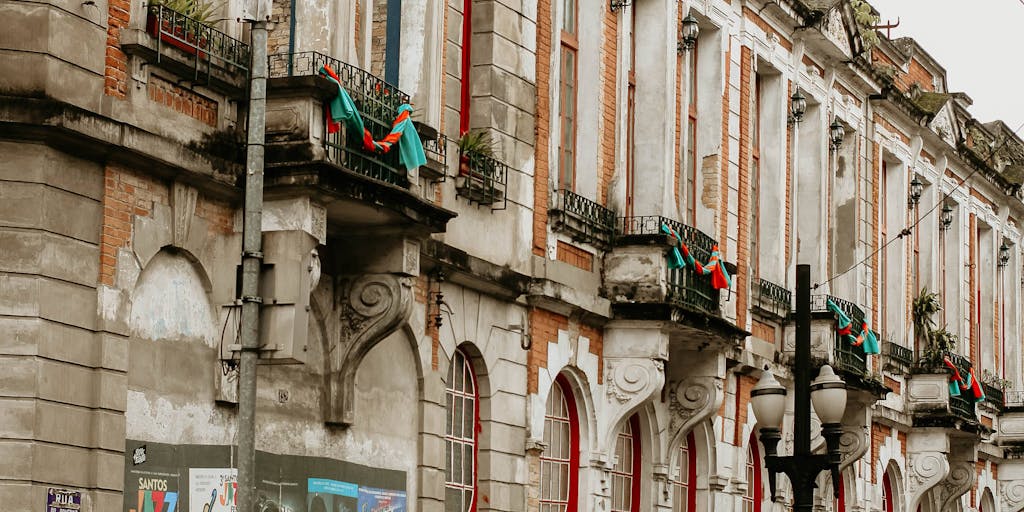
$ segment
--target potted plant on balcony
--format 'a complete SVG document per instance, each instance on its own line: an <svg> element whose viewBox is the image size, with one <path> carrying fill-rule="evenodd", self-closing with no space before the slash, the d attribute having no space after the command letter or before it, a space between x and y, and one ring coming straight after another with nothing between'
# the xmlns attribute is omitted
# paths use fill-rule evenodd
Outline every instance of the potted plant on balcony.
<svg viewBox="0 0 1024 512"><path fill-rule="evenodd" d="M955 342L955 337L944 329L935 331L935 323L932 316L942 310L938 294L923 288L912 304L912 315L916 344L920 347L924 347L916 364L923 373L929 373L940 370L943 365L942 360L946 353L951 350Z"/></svg>
<svg viewBox="0 0 1024 512"><path fill-rule="evenodd" d="M497 141L493 140L488 132L481 130L468 131L462 135L458 141L458 146L460 155L459 166L459 176L470 176L472 169L471 162L477 160L481 157L494 158Z"/></svg>
<svg viewBox="0 0 1024 512"><path fill-rule="evenodd" d="M210 26L215 20L214 15L220 8L220 4L201 0L152 0L149 5L147 21L147 33L190 54L200 53L200 57L206 57L197 49L206 49L209 42L201 28ZM179 20L173 20L165 17L159 20L160 6L185 16Z"/></svg>

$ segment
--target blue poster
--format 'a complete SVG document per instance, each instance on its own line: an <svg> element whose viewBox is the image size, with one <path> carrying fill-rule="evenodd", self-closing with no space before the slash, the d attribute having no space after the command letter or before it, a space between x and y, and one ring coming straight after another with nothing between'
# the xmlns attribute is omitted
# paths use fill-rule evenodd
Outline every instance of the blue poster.
<svg viewBox="0 0 1024 512"><path fill-rule="evenodd" d="M307 478L307 512L357 512L358 484L322 478Z"/></svg>
<svg viewBox="0 0 1024 512"><path fill-rule="evenodd" d="M358 512L406 512L406 492L365 487L360 486L358 490Z"/></svg>

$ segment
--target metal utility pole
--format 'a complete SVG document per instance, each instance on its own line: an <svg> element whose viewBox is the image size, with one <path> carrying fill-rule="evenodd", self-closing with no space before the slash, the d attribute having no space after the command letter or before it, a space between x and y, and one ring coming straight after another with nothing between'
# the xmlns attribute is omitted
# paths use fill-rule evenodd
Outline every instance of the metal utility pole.
<svg viewBox="0 0 1024 512"><path fill-rule="evenodd" d="M796 266L796 316L794 380L795 399L794 404L794 454L795 460L807 460L811 458L810 411L811 407L810 398L811 333L810 318L810 265L801 264ZM804 471L802 475L804 482L794 481L794 475L790 475L794 493L794 512L811 512L813 504L814 480L822 468L815 467Z"/></svg>
<svg viewBox="0 0 1024 512"><path fill-rule="evenodd" d="M268 71L267 42L267 20L258 18L251 29L252 56L251 75L247 130L247 156L243 224L240 340L241 344L239 375L238 453L238 511L243 512L255 512L256 498L255 455L255 426L257 375L257 365L259 354L259 316L262 300L259 294L259 283L262 260L262 223L266 95Z"/></svg>

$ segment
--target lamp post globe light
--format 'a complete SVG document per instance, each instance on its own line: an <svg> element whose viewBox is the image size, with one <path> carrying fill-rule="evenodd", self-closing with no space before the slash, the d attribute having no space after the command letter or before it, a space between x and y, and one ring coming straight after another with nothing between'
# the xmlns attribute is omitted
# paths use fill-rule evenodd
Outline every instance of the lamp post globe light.
<svg viewBox="0 0 1024 512"><path fill-rule="evenodd" d="M788 476L794 492L793 511L798 512L811 512L816 478L825 469L832 473L833 493L838 498L839 488L840 438L842 433L841 421L846 409L847 396L845 384L827 364L822 366L816 379L811 382L810 331L810 265L802 264L796 268L796 349L794 367L794 454L787 456L777 455L777 444L781 437L780 428L785 411L786 390L766 368L759 382L751 391L751 405L760 429L760 437L765 453L765 460L772 500L776 500L776 475L783 472ZM811 437L810 412L812 404L822 424L822 433L826 440L827 454L815 454L811 452Z"/></svg>

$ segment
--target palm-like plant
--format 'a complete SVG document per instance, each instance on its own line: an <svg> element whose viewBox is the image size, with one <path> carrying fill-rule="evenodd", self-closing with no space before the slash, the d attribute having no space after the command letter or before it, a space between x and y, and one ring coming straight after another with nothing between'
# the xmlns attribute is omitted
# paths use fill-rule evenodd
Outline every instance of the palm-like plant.
<svg viewBox="0 0 1024 512"><path fill-rule="evenodd" d="M930 344L932 338L932 334L936 325L932 317L936 313L942 310L938 293L930 292L926 288L922 288L919 294L914 300L912 306L912 314L915 333L915 338L924 344Z"/></svg>

